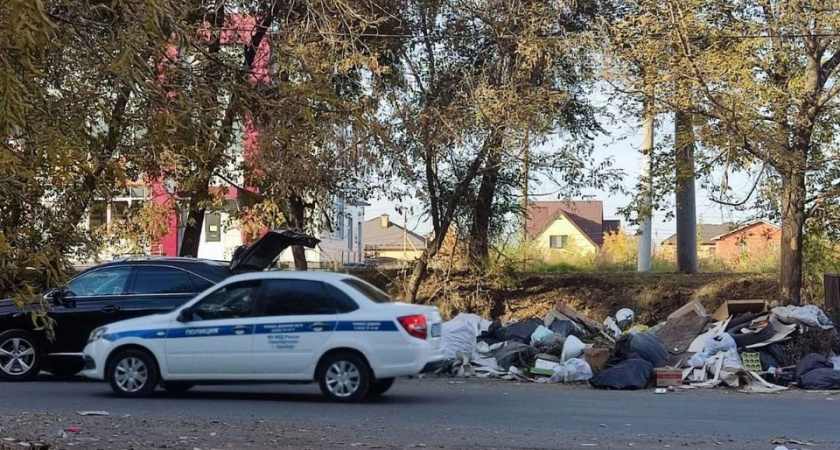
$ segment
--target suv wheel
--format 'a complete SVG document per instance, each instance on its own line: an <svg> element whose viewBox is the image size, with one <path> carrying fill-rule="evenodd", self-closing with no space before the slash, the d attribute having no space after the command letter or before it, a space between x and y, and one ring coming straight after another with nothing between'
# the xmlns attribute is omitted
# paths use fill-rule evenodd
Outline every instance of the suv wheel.
<svg viewBox="0 0 840 450"><path fill-rule="evenodd" d="M22 330L11 330L0 334L0 379L7 381L26 381L31 380L40 372L42 357L38 342L32 333Z"/></svg>
<svg viewBox="0 0 840 450"><path fill-rule="evenodd" d="M382 379L378 379L373 382L368 393L369 396L378 396L382 395L388 391L394 384L395 378L386 378Z"/></svg>
<svg viewBox="0 0 840 450"><path fill-rule="evenodd" d="M363 359L352 353L337 353L326 358L321 364L318 376L319 385L323 394L331 400L341 402L352 402L360 400L368 393L371 383L371 371L368 365Z"/></svg>
<svg viewBox="0 0 840 450"><path fill-rule="evenodd" d="M157 365L153 357L146 351L134 349L122 351L114 357L108 367L106 375L113 390L117 395L124 397L143 397L153 393L158 383L159 377Z"/></svg>

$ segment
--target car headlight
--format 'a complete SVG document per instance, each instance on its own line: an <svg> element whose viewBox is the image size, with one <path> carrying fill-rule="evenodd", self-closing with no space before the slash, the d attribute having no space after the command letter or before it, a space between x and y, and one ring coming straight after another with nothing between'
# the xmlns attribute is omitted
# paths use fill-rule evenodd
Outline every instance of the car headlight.
<svg viewBox="0 0 840 450"><path fill-rule="evenodd" d="M107 327L101 327L92 331L89 337L88 342L89 343L91 343L96 341L103 337L107 331Z"/></svg>

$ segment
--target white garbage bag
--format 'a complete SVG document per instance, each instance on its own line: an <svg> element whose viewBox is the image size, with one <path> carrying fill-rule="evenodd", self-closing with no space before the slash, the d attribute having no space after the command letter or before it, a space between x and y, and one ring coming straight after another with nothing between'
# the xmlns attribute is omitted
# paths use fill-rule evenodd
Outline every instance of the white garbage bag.
<svg viewBox="0 0 840 450"><path fill-rule="evenodd" d="M834 326L832 322L820 308L814 305L796 306L790 305L783 307L777 307L772 309L772 313L778 317L782 322L789 323L797 322L810 327L818 327L825 330L831 330Z"/></svg>
<svg viewBox="0 0 840 450"><path fill-rule="evenodd" d="M731 335L726 332L720 335L707 337L702 351L697 353L690 358L685 364L690 367L701 368L707 366L710 360L720 353L725 353L730 355L732 351L737 358L738 366L742 367L737 351L737 345ZM735 359L730 357L729 361L734 363Z"/></svg>
<svg viewBox="0 0 840 450"><path fill-rule="evenodd" d="M451 320L442 324L442 341L444 348L444 357L448 359L453 359L459 351L466 358L471 359L476 345L476 340L479 334L480 322L476 323L476 321L465 314L460 314Z"/></svg>
<svg viewBox="0 0 840 450"><path fill-rule="evenodd" d="M725 352L732 349L737 349L737 345L733 337L728 333L724 333L717 336L713 336L706 339L704 348L704 352L713 355L719 352Z"/></svg>
<svg viewBox="0 0 840 450"><path fill-rule="evenodd" d="M589 364L584 360L576 358L571 358L555 370L549 381L553 383L587 381L593 377L593 373Z"/></svg>
<svg viewBox="0 0 840 450"><path fill-rule="evenodd" d="M531 335L531 345L535 345L540 343L547 338L555 334L545 326L540 325Z"/></svg>

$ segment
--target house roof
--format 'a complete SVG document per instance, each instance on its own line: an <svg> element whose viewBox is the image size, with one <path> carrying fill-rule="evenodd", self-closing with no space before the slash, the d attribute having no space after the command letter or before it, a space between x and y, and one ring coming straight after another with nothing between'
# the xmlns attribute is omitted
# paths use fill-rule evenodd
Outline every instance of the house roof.
<svg viewBox="0 0 840 450"><path fill-rule="evenodd" d="M715 241L722 239L727 236L733 234L737 233L758 224L764 224L770 227L778 229L781 227L768 221L764 220L755 220L743 224L737 227L732 229L713 237L712 240Z"/></svg>
<svg viewBox="0 0 840 450"><path fill-rule="evenodd" d="M602 226L603 230L603 233L617 233L621 228L621 220L603 220Z"/></svg>
<svg viewBox="0 0 840 450"><path fill-rule="evenodd" d="M737 225L734 223L727 223L723 224L697 224L697 228L699 232L699 244L704 245L714 245L714 241L718 236L736 229ZM677 236L675 234L662 241L662 245L677 245Z"/></svg>
<svg viewBox="0 0 840 450"><path fill-rule="evenodd" d="M363 227L363 233L364 247L367 249L380 249L403 250L411 251L424 249L426 245L425 239L420 235L409 230L393 222L385 215L364 222ZM383 227L384 221L387 221L387 226Z"/></svg>
<svg viewBox="0 0 840 450"><path fill-rule="evenodd" d="M530 203L528 207L528 219L526 223L526 230L528 235L533 238L537 237L551 224L562 215L566 217L586 236L597 246L601 246L603 242L604 225L603 216L603 205L601 201L540 201Z"/></svg>

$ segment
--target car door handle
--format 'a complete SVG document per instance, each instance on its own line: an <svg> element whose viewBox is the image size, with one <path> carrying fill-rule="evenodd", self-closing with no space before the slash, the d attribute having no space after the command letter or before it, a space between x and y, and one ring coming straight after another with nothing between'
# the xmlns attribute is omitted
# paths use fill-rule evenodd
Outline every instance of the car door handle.
<svg viewBox="0 0 840 450"><path fill-rule="evenodd" d="M235 334L238 335L242 335L247 333L250 334L252 330L252 326L235 326L233 329Z"/></svg>
<svg viewBox="0 0 840 450"><path fill-rule="evenodd" d="M328 327L328 323L318 322L317 322L310 325L310 329L314 331L323 331Z"/></svg>
<svg viewBox="0 0 840 450"><path fill-rule="evenodd" d="M101 308L101 311L105 313L110 314L116 312L120 310L120 307L116 305L108 305Z"/></svg>

